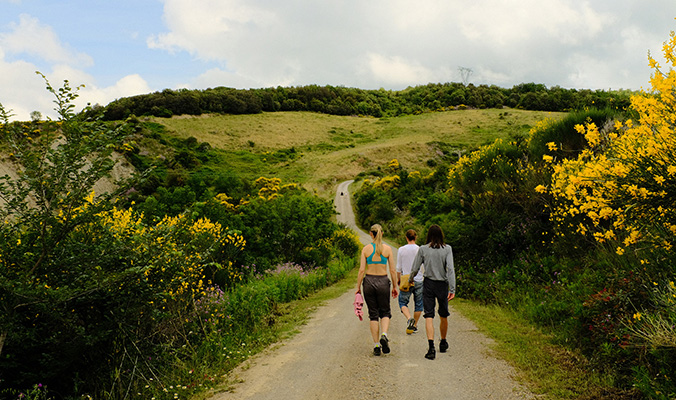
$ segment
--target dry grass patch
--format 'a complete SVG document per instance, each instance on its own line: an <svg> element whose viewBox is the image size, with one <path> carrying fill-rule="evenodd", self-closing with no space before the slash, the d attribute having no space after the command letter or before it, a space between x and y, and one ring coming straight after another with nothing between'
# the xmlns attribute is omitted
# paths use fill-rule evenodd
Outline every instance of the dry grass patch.
<svg viewBox="0 0 676 400"><path fill-rule="evenodd" d="M293 148L297 155L294 159L278 163L267 162L260 175L273 176L296 182L326 198L331 198L337 182L353 178L360 173L385 166L395 157L406 169L426 171L430 169L428 162L447 156L449 152L469 151L498 138L516 134L526 134L531 126L545 118L560 118L566 114L508 109L486 109L439 112L388 118L337 116L308 112L281 112L250 115L211 115L195 117L185 116L152 120L165 126L170 134L180 138L195 137L198 141L210 143L213 147L229 151L243 151L259 154ZM445 149L440 149L438 142L443 144Z"/></svg>

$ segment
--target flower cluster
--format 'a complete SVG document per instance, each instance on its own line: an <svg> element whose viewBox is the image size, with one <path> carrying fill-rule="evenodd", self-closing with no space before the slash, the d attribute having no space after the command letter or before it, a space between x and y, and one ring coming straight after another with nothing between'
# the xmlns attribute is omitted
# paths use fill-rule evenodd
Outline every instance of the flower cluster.
<svg viewBox="0 0 676 400"><path fill-rule="evenodd" d="M379 179L373 183L373 188L379 189L387 191L398 187L400 183L401 179L398 175L393 175L391 176L386 176Z"/></svg>
<svg viewBox="0 0 676 400"><path fill-rule="evenodd" d="M651 58L651 65L655 70L651 83L652 90L632 97L631 106L638 116L636 120L619 121L601 128L589 121L576 127L577 131L584 135L589 147L582 151L576 159L565 160L554 166L554 174L549 191L557 203L551 217L563 230L574 230L583 235L590 235L599 242L617 241L617 253L621 254L640 243L668 251L673 247L676 236L676 143L676 115L673 111L676 106L676 73L671 69L666 73L662 72L658 63ZM672 62L671 67L675 67L674 58L675 40L672 33L671 40L664 45L665 58ZM544 191L542 187L538 187L538 191Z"/></svg>

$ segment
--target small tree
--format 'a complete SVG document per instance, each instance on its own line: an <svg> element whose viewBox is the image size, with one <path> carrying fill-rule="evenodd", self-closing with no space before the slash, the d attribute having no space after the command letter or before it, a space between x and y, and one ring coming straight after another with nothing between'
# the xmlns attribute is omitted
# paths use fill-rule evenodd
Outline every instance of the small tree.
<svg viewBox="0 0 676 400"><path fill-rule="evenodd" d="M0 354L6 338L12 337L18 327L16 317L22 308L48 304L52 306L64 302L93 289L87 286L56 291L49 288L50 275L64 272L49 270L49 260L58 256L59 244L68 234L100 212L114 193L94 194L92 189L96 182L109 174L115 164L112 154L116 146L126 134L124 124L113 128L99 122L84 122L79 119L72 103L78 96L79 87L73 89L66 80L62 88L54 89L44 75L37 73L45 79L47 90L55 96L56 110L59 116L57 121L10 122L11 112L0 105L0 138L10 153L8 158L18 175L14 178L7 175L0 177L0 315Z"/></svg>

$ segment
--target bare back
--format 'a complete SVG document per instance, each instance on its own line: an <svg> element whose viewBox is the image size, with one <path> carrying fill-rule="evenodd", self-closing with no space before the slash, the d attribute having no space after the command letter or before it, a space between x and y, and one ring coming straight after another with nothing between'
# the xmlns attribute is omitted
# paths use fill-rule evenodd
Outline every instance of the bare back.
<svg viewBox="0 0 676 400"><path fill-rule="evenodd" d="M392 256L392 250L389 245L383 244L382 255L374 254L374 246L370 245L365 246L362 250L361 259L362 262L365 266L365 273L368 275L387 275L388 273L389 264L393 263ZM372 255L371 260L376 263L367 263L367 259ZM386 263L382 263L383 258L387 259Z"/></svg>

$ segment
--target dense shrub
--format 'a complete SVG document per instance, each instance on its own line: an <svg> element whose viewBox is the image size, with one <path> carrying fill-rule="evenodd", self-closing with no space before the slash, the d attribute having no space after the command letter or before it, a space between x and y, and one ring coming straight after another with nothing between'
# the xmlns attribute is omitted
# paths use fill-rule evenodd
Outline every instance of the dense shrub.
<svg viewBox="0 0 676 400"><path fill-rule="evenodd" d="M367 115L375 117L392 116L450 109L479 108L500 108L505 106L530 110L551 111L565 111L596 107L601 108L624 109L629 103L628 93L569 89L557 87L549 88L541 84L532 83L517 85L510 90L495 86L451 83L415 86L401 91L365 90L354 88L310 85L306 86L239 90L225 87L202 90L174 90L166 89L160 92L118 99L103 107L87 111L87 116L101 115L107 120L122 120L131 115L151 115L159 117L169 117L182 114L196 115L204 113L218 113L237 114L284 111L311 111L339 115Z"/></svg>
<svg viewBox="0 0 676 400"><path fill-rule="evenodd" d="M21 392L37 396L63 398L82 395L97 398L126 398L130 390L150 398L174 398L167 389L178 375L190 378L186 364L202 366L206 359L230 369L248 354L235 349L247 342L263 341L280 303L300 298L341 278L355 263L354 239L332 222L334 211L329 203L276 178L261 178L251 183L231 173L209 173L204 164L212 155L209 148L190 138L181 142L172 160L149 163L129 138L139 132L139 121L132 117L124 125L82 120L72 112L72 101L78 94L66 83L62 89L47 88L58 98L60 121L53 122L9 123L9 111L0 106L0 132L19 174L0 177L0 341L0 392L3 396ZM91 188L115 166L114 151L128 155L153 184L123 183L113 193L94 193ZM217 381L206 373L198 378L202 385ZM340 240L340 246L334 247L333 238Z"/></svg>

